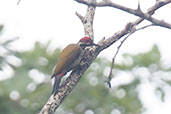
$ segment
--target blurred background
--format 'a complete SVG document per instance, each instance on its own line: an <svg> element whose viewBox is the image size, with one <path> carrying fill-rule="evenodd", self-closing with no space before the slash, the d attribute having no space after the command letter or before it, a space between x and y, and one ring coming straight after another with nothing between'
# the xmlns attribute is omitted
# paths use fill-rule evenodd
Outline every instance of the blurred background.
<svg viewBox="0 0 171 114"><path fill-rule="evenodd" d="M50 96L52 88L52 80L50 79L53 68L57 62L61 49L70 43L78 42L79 39L84 36L83 26L80 21L75 15L76 11L84 15L87 7L71 0L69 1L64 0L59 1L53 0L21 0L20 4L16 5L19 0L0 0L0 85L0 114L35 114L39 112ZM86 72L80 81L71 93L57 110L55 114L128 114L170 114L171 98L171 67L170 38L171 34L170 30L159 27L151 27L133 34L123 45L116 59L115 69L113 69L113 78L111 82L113 88L109 88L105 83L105 81L110 72L111 60L120 42L116 43L109 48L103 51ZM95 42L98 42L104 36L108 37L120 30L130 21L134 21L137 17L115 9L105 7L107 8L96 8L96 12L94 20L94 24ZM171 4L160 9L154 16L160 19L163 19L171 23L171 16L167 12L171 10ZM117 0L114 2L136 9L138 1L136 0L132 0L128 3L123 0ZM156 2L154 0L140 0L142 10L145 11ZM150 23L145 21L137 27L141 27Z"/></svg>

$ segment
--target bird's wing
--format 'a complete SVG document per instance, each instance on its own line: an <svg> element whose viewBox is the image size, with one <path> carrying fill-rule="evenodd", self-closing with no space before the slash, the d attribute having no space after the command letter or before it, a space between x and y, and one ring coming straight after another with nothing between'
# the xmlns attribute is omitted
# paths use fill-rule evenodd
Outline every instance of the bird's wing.
<svg viewBox="0 0 171 114"><path fill-rule="evenodd" d="M68 45L68 46L64 48L59 57L57 65L54 72L54 75L56 75L60 73L65 70L67 70L67 69L79 56L81 52L81 48L77 45L75 44L72 44Z"/></svg>

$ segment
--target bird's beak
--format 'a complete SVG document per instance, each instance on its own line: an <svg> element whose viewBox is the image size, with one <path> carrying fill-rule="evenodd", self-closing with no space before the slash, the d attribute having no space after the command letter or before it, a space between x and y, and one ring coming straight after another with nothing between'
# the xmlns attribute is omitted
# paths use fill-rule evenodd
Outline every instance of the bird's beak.
<svg viewBox="0 0 171 114"><path fill-rule="evenodd" d="M100 47L100 45L93 43L92 44L92 45Z"/></svg>

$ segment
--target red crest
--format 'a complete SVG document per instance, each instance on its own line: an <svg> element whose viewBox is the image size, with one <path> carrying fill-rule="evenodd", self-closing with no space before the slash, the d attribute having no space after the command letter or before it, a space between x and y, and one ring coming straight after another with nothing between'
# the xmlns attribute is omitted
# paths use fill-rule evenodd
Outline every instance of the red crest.
<svg viewBox="0 0 171 114"><path fill-rule="evenodd" d="M79 42L92 43L94 41L90 38L85 36L86 37L81 38Z"/></svg>

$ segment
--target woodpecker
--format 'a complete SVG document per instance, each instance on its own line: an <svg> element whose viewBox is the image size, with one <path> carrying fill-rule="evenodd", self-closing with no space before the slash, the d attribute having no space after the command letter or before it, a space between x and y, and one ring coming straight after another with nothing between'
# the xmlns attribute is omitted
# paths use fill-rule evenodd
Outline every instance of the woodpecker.
<svg viewBox="0 0 171 114"><path fill-rule="evenodd" d="M81 61L81 57L80 56L83 51L85 48L85 47L94 45L97 46L97 44L94 44L92 39L88 37L84 37L82 38L81 38L77 44L70 44L64 48L59 56L57 65L56 65L55 69L51 78L55 77L55 81L53 87L52 94L56 95L55 94L59 91L58 90L60 83L62 77L66 75L69 71L78 67Z"/></svg>

